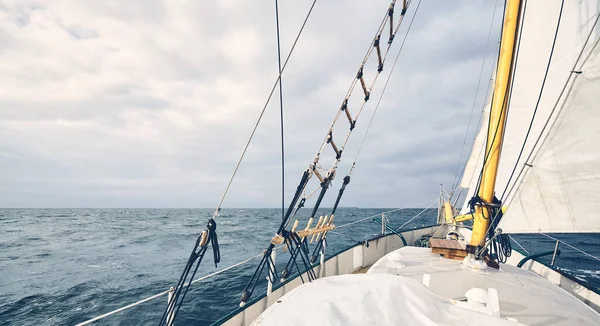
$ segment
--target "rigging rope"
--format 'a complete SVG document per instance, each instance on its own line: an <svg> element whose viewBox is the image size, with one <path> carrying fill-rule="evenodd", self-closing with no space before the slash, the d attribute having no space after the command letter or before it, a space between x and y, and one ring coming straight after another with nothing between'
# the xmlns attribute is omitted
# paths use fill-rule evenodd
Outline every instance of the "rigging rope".
<svg viewBox="0 0 600 326"><path fill-rule="evenodd" d="M403 208L398 208L387 211L386 211L369 216L355 221L340 225L336 225L336 229L338 229L352 225L362 222L366 220L370 220L375 217L379 216L382 214L387 214L398 211L409 209L415 209L420 207L405 207ZM432 201L428 201L426 202L414 205L415 206L419 206L421 205L428 204ZM437 201L437 199L434 200Z"/></svg>
<svg viewBox="0 0 600 326"><path fill-rule="evenodd" d="M425 208L420 212L412 218L407 221L397 228L395 229L398 230L410 223L420 216L434 205L437 204L438 200L436 199L427 207Z"/></svg>
<svg viewBox="0 0 600 326"><path fill-rule="evenodd" d="M513 241L523 250L528 254L530 254L529 251L528 251L513 237L509 234L508 233L509 238Z"/></svg>
<svg viewBox="0 0 600 326"><path fill-rule="evenodd" d="M487 56L487 54L491 38L491 36L494 24L494 18L495 18L498 0L496 0L495 3L488 33L488 37L480 70L478 81L470 115L469 120L465 134L462 147L457 164L455 172L455 179L453 180L452 191L453 194L457 186L457 182L459 182L464 172L465 165L463 165L463 169L459 177L458 172L460 167L470 128L472 119L475 109L481 83L481 76L482 78ZM479 122L480 124L483 115L479 118Z"/></svg>
<svg viewBox="0 0 600 326"><path fill-rule="evenodd" d="M531 150L525 162L530 162L534 152L537 147L557 108L559 103L571 80L579 77L577 73L573 78L573 72L567 79L554 105ZM596 26L600 20L600 14L598 14L593 25L571 70L572 72L576 71L584 52ZM549 238L559 241L572 248L596 260L600 260L599 258L589 254L569 244L543 233L539 233ZM507 193L506 187L502 196L504 199L509 198L517 183L517 181L510 186ZM582 66L587 60L593 51L593 49L600 43L600 38L598 38L593 45L592 49L588 55L583 61ZM527 165L524 164L521 168L517 176L516 180L519 180ZM558 115L562 110L562 106L559 110ZM561 9L562 11L562 4Z"/></svg>
<svg viewBox="0 0 600 326"><path fill-rule="evenodd" d="M283 113L281 85L282 74L292 54L317 1L314 0L300 29L283 65L281 67L281 57L279 39L279 32L278 13L277 16L278 52L279 64L279 74L256 122L249 138L239 159L218 205L213 214L213 217L207 222L207 227L198 237L178 282L172 300L165 310L159 324L164 325L174 321L189 289L190 281L185 285L191 270L194 269L189 279L193 279L204 257L209 241L212 247L215 268L220 261L220 253L216 229L216 224L215 220L218 216L223 202L234 179L241 163L257 129L278 83L280 87L281 123L282 144L282 201L284 194L284 164L283 123ZM271 247L269 253L274 249Z"/></svg>
<svg viewBox="0 0 600 326"><path fill-rule="evenodd" d="M361 142L349 171L344 178L344 181L340 189L333 208L331 212L331 216L334 216L339 203L347 185L349 184L351 175L356 165L356 162L363 146L372 124L386 90L403 48L406 40L410 32L412 25L417 14L422 0L419 0L414 14L409 24L408 28L389 73L379 98ZM324 248L323 243L326 239L326 234L324 234L317 242L311 256L311 263L315 262L317 258L317 254L321 248ZM380 74L383 68L383 63L378 67L378 71ZM395 31L391 37L389 42L391 42L395 36ZM379 42L379 35L375 41ZM398 30L400 24L397 25L396 30Z"/></svg>
<svg viewBox="0 0 600 326"><path fill-rule="evenodd" d="M487 207L490 211L490 216L486 218L484 208L481 213L484 219L490 219L489 225L486 232L491 240L494 235L494 231L498 223L502 213L501 209L494 209L501 206L501 203L496 203L497 199L495 196L491 203L487 203L479 196L479 192L485 168L492 151L487 148L487 144L493 144L498 136L501 119L498 119L491 142L489 138L489 132L492 127L491 121L492 115L491 113L488 119L488 137L486 147L486 152L478 179L477 186L474 192L474 196L469 200L468 204L471 214L474 214L476 206ZM497 257L501 259L510 256L510 240L503 234L498 236L499 239L494 241L490 247L490 253L494 248ZM523 15L517 26L519 33L515 37L516 48L513 50L515 54L514 62L518 61L519 52L522 33L522 28L519 28L524 24L527 2L524 3L523 10ZM508 110L513 89L511 86L505 92L499 114L500 116L504 114L504 110ZM515 66L510 76L509 86L513 84L517 71ZM482 246L487 237L483 237L479 246ZM498 60L500 60L499 52L500 54L501 47L498 47ZM492 96L491 106L494 106L494 99ZM504 25L499 33L502 35L504 29ZM504 21L505 13L504 11L502 21ZM508 251L508 256L504 254Z"/></svg>
<svg viewBox="0 0 600 326"><path fill-rule="evenodd" d="M413 16L408 26L407 31L396 56L385 83L374 110L359 147L355 156L348 175L350 175L355 167L356 162L360 153L367 136L369 132L374 119L386 90L392 74L395 69L397 63L400 55L404 46L406 40L409 34L415 18L418 12L422 0L419 0ZM397 28L401 25L399 24Z"/></svg>
<svg viewBox="0 0 600 326"><path fill-rule="evenodd" d="M281 197L282 221L285 213L285 162L284 137L284 118L283 103L282 80L281 52L279 20L278 0L275 0L276 18L277 42L278 63L279 77L279 88L280 110L280 122L281 144L281 180L282 184L281 189Z"/></svg>
<svg viewBox="0 0 600 326"><path fill-rule="evenodd" d="M574 64L571 70L573 73L569 75L554 105L531 150L525 162L531 162L534 153L546 130L549 125L552 118L554 116L559 103L572 79L578 79L579 74L574 73L579 68L577 68L589 42L600 20L600 14L598 14L594 23L590 30L590 31ZM517 182L514 182L510 187L510 188L502 197L506 199L509 198L515 188ZM595 48L600 43L600 38L598 38L592 46L591 51L583 61L582 65L585 63ZM523 164L515 180L519 180L528 165ZM562 107L558 111L557 115L562 111Z"/></svg>
<svg viewBox="0 0 600 326"><path fill-rule="evenodd" d="M299 200L313 174L319 179L321 190L311 213L311 218L314 217L327 191L331 185L331 181L335 178L337 168L346 145L358 119L362 112L385 63L392 44L393 39L398 28L393 31L393 11L396 0L392 0L383 20L372 41L355 78L353 79L348 92L336 114L332 123L318 151L309 167L304 171L295 193L275 235L284 238L291 247L291 256L287 266L295 266L296 253L299 253L308 271L312 268L312 264L306 262L304 254L307 249L306 238L296 241L288 241L291 237L285 229L290 220L290 216L295 215L299 208L304 205L305 199ZM242 293L241 305L245 304L252 294L262 273L267 265L269 255L274 245L272 241L265 251L265 257L259 264L249 282ZM344 140L340 146L336 145L333 138L333 128L344 111L349 123L349 129ZM364 68L367 60L376 48L379 63L378 70L368 88L364 80ZM335 155L335 159L331 167L324 176L320 174L318 166L321 155L327 144L331 145ZM359 109L353 118L349 111L348 102L359 80L361 85L364 97ZM380 39L388 19L390 23L390 37L383 55L380 46ZM401 24L405 16L406 8L410 2L403 2L405 6L397 24ZM315 250L319 250L323 242L323 237L318 236ZM349 182L349 177L344 180L343 189ZM342 190L338 196L342 194Z"/></svg>
<svg viewBox="0 0 600 326"><path fill-rule="evenodd" d="M489 247L490 257L504 263L510 255L512 250L510 240L506 234L500 234L496 236L495 231L502 216L501 203L495 196L490 204L488 203L479 196L479 193L485 168L492 151L488 148L487 144L493 144L498 136L501 119L498 119L491 142L489 136L491 125L492 114L490 114L488 122L488 137L486 147L486 151L474 195L468 203L472 215L478 205L482 207L481 214L484 219L490 219L486 233L491 242ZM516 46L513 50L514 55L513 62L517 62L519 54L520 44L523 29L521 27L525 19L527 1L522 8L523 13L522 18L519 22L517 28L519 32L515 37ZM504 94L499 114L501 117L506 109L506 116L508 113L513 87L508 87ZM517 71L515 66L510 75L509 85L513 85ZM479 245L481 247L486 240L485 235ZM486 207L489 212L490 216L485 217ZM491 106L494 106L494 99L492 97ZM505 26L502 27L500 35L502 35ZM505 12L503 12L503 17L502 21L504 21ZM498 47L498 54L502 48ZM501 60L499 54L497 60Z"/></svg>
<svg viewBox="0 0 600 326"><path fill-rule="evenodd" d="M486 149L482 167L480 171L477 183L477 186L474 192L474 197L470 200L479 199L478 195L480 188L484 170L490 155L491 155L491 151L488 151L486 143ZM508 109L508 105L507 101L510 101L510 93L512 92L512 88L510 88L510 91L506 91L502 100L502 104L501 109L499 115L502 115L505 109ZM519 29L519 35L517 41L516 53L515 62L516 62L518 58L522 29ZM494 143L498 134L500 122L501 121L499 118L495 128L494 134L491 140L491 143ZM492 126L491 122L492 114L490 114L488 118L488 122L487 143L490 143L489 135L489 131ZM496 66L498 66L498 62L500 59L500 52L501 48L499 45L498 50ZM515 67L511 77L511 84L514 79L517 71ZM494 107L494 96L492 96L490 107ZM501 39L504 29L504 24L500 31L500 37ZM521 25L525 19L525 15L524 13L522 19L520 22ZM505 13L503 10L503 15L502 20L504 23ZM526 1L523 8L526 8L527 3ZM505 8L506 6L506 0L505 2Z"/></svg>
<svg viewBox="0 0 600 326"><path fill-rule="evenodd" d="M213 215L213 219L214 218L218 217L223 202L237 173L238 169L252 140L269 103L276 88L281 79L282 75L285 70L293 52L301 35L312 12L317 1L318 0L314 0L293 43L291 48L284 62L283 67L281 67L280 72L274 83L267 99L255 124L248 140L236 165L231 177L221 198L217 206Z"/></svg>
<svg viewBox="0 0 600 326"><path fill-rule="evenodd" d="M553 237L549 235L544 233L539 233L549 238L564 244L565 245L591 258L600 262L600 258L592 255L570 244L566 242Z"/></svg>
<svg viewBox="0 0 600 326"><path fill-rule="evenodd" d="M562 0L557 20L555 32L551 49L548 59L546 68L534 110L523 142L516 160L508 180L504 189L501 197L501 201L504 201L505 197L504 196L514 175L525 148L527 141L532 129L539 107L550 68L560 27L564 5L564 0Z"/></svg>
<svg viewBox="0 0 600 326"><path fill-rule="evenodd" d="M167 290L140 300L133 303L114 310L85 321L78 324L75 326L84 326L118 313L123 311L168 294L172 290ZM188 284L184 285L194 284L210 278L245 264L253 260L262 256L262 253L244 260L215 272L206 275L192 281ZM275 248L275 250L280 250L285 246L280 246Z"/></svg>
<svg viewBox="0 0 600 326"><path fill-rule="evenodd" d="M217 225L214 219L211 218L207 224L207 229L201 233L198 237L184 269L175 288L172 299L163 313L159 325L166 325L174 322L192 283L191 282L194 278L208 248L208 244L210 241L213 251L213 255L215 266L215 268L220 261L220 253L216 230ZM193 267L193 271L188 282L188 276Z"/></svg>

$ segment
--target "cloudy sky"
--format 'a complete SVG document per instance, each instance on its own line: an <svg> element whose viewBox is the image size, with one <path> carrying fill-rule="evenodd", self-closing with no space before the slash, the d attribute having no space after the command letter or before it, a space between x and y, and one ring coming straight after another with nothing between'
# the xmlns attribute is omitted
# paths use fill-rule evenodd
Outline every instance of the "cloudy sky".
<svg viewBox="0 0 600 326"><path fill-rule="evenodd" d="M0 207L215 207L266 99L277 75L274 1L168 1L164 0L114 1L44 1L0 0ZM467 147L475 132L498 39L502 9L497 9L489 49L485 51L495 1L423 1L361 154L341 205L365 207L398 207L426 202L437 197L440 182L451 187L470 116L483 58L488 56L467 143ZM290 199L303 171L313 159L388 6L390 0L319 0L283 76L286 138L286 195ZM277 98L269 106L223 207L276 207L280 205L280 173L279 112ZM324 204L330 206L354 157L396 53L418 2L414 0L390 53L390 58L348 143L333 186ZM286 55L313 0L280 0L282 52ZM334 131L334 139L340 144L349 126L344 117ZM332 165L332 151L328 146L321 161L324 168ZM349 106L354 114L361 95L357 92ZM369 80L373 77L374 69L364 71ZM313 189L318 183L312 179L309 188Z"/></svg>

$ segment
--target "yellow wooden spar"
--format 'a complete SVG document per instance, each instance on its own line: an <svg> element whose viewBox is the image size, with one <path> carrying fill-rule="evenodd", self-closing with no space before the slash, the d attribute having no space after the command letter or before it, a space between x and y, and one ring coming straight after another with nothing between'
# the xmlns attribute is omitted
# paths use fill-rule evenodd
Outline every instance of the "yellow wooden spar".
<svg viewBox="0 0 600 326"><path fill-rule="evenodd" d="M500 157L507 111L507 100L512 72L513 60L521 2L520 0L508 0L506 5L505 16L501 41L498 66L494 90L488 130L486 149L486 157L482 177L480 182L478 196L486 203L491 203L493 202L496 179ZM486 207L478 206L475 212L473 230L470 246L480 246L484 242L489 225L490 209Z"/></svg>

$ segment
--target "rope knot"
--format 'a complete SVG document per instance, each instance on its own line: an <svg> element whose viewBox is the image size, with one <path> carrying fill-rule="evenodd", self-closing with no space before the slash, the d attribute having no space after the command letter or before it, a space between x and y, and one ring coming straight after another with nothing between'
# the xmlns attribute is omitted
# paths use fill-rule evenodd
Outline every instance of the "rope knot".
<svg viewBox="0 0 600 326"><path fill-rule="evenodd" d="M207 224L207 228L209 231L210 232L215 232L217 227L217 224L213 217L212 218L208 220Z"/></svg>
<svg viewBox="0 0 600 326"><path fill-rule="evenodd" d="M211 242L215 267L217 267L217 265L220 261L220 250L219 246L217 232L216 234L217 225L216 221L212 218L207 221L208 240Z"/></svg>

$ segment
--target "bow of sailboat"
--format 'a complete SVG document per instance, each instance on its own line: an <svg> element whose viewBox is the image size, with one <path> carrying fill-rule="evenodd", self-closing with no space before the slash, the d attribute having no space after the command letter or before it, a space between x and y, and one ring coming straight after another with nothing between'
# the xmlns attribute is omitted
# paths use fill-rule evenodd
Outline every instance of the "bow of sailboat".
<svg viewBox="0 0 600 326"><path fill-rule="evenodd" d="M597 83L598 61L597 40L596 24L600 13L596 3L552 2L508 0L505 6L503 27L493 91L486 107L490 107L477 137L460 186L469 188L468 209L463 216L456 216L449 200L440 204L443 225L429 238L427 248L404 247L386 255L371 266L365 276L357 275L320 280L302 286L284 296L257 318L254 325L267 325L283 319L299 324L314 322L355 324L374 323L388 324L395 323L424 324L435 323L468 325L553 324L597 324L600 315L588 305L534 273L506 264L512 254L511 241L505 232L572 232L597 231L598 220L589 204L597 200L598 152L590 148L599 148L593 127L599 114L582 123L586 115L592 115L593 95L600 93ZM471 218L474 224L472 232L461 223ZM294 309L313 312L292 317ZM525 166L515 176L520 163Z"/></svg>
<svg viewBox="0 0 600 326"><path fill-rule="evenodd" d="M384 214L342 224L335 217L347 187L351 187L358 158L371 124L365 114L367 105L377 101L371 115L372 121L395 67L421 2L393 0L383 13L383 18L338 108L318 150L302 171L294 193L282 209L282 218L265 243L264 252L244 263L255 263L240 296L240 308L216 323L230 325L327 324L568 325L597 325L600 320L600 295L546 265L534 261L514 249L508 233L577 232L600 232L600 220L595 212L595 203L599 200L600 146L597 126L600 120L595 99L600 92L600 24L600 7L596 1L540 0L509 0L505 2L501 42L487 99L470 154L457 187L447 194L442 188L437 225L403 231L403 226L419 217L420 213L398 228L391 227ZM281 94L282 75L287 63L279 57L279 73L268 99L213 216L198 238L177 284L171 291L160 323L169 326L174 323L205 254L211 252L216 266L220 259L216 223L223 201L268 103L278 86ZM353 246L326 258L327 238L366 219L381 224L381 235L355 242ZM352 157L346 145L356 132L358 125L366 127L359 149ZM319 210L324 198L332 192L336 203L324 214ZM462 190L466 190L466 199L459 216L456 206ZM348 171L340 171L340 161L348 157L353 158ZM388 79L380 87L382 71L389 71ZM266 278L267 293L257 293ZM307 204L312 204L308 216L301 216ZM407 27L403 36L398 33L401 25ZM283 115L283 100L280 96L280 111Z"/></svg>

